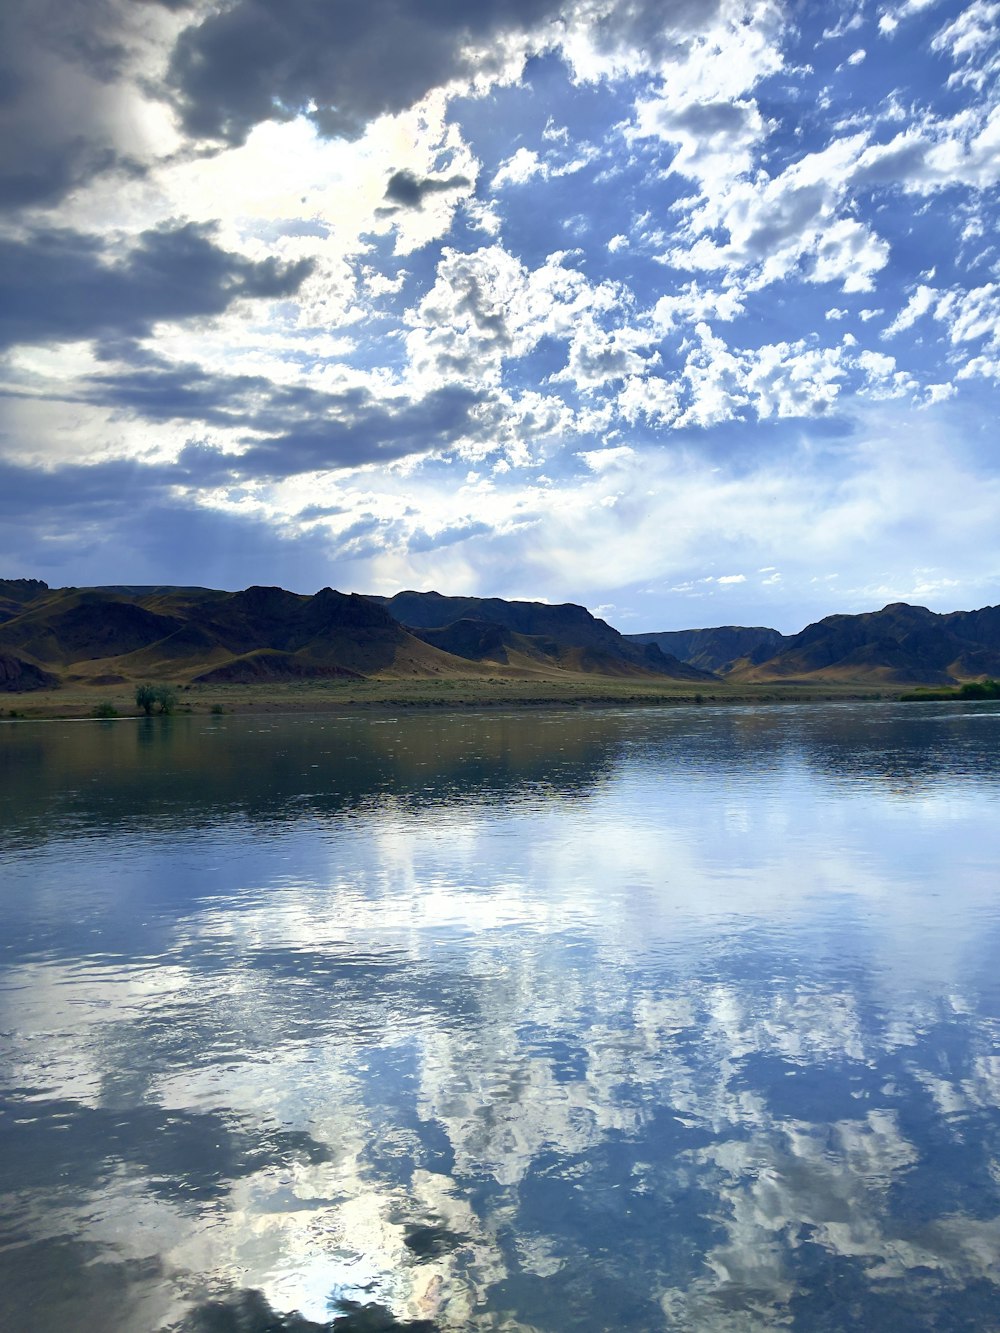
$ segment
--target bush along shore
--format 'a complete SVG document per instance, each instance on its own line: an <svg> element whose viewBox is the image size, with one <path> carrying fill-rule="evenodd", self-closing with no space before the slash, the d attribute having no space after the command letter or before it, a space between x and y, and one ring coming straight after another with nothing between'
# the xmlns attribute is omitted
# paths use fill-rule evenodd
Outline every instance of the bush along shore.
<svg viewBox="0 0 1000 1333"><path fill-rule="evenodd" d="M1000 699L1000 682L991 678L981 681L967 682L955 688L917 688L900 695L901 702L992 700Z"/></svg>
<svg viewBox="0 0 1000 1333"><path fill-rule="evenodd" d="M291 713L322 713L363 709L579 707L692 706L810 703L850 700L893 701L900 696L890 688L872 689L854 684L731 685L721 681L705 689L687 683L584 676L561 679L488 679L321 681L260 683L249 685L173 685L167 709L152 701L153 720L163 715L253 715ZM10 699L10 707L0 707L0 721L39 719L126 719L146 716L145 698L138 700L135 685L94 687L84 682Z"/></svg>

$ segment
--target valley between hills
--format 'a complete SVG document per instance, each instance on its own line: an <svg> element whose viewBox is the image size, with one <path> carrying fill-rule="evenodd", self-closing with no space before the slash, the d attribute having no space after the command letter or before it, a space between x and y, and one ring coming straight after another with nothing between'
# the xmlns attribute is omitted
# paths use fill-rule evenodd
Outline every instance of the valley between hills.
<svg viewBox="0 0 1000 1333"><path fill-rule="evenodd" d="M0 579L0 690L8 696L7 716L78 716L134 713L136 684L156 681L173 687L182 711L284 711L358 705L589 703L897 696L902 689L951 687L1000 676L1000 606L941 614L900 602L862 615L831 615L788 637L770 628L736 626L623 634L577 605L467 597L408 591L388 597L345 594L326 587L312 596L264 586L232 592L202 588L117 586L54 589L35 579Z"/></svg>

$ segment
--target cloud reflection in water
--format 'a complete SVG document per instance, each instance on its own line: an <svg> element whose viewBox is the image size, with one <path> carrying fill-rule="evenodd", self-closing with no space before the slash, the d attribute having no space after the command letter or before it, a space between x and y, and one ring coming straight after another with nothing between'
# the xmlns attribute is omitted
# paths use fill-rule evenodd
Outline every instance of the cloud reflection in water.
<svg viewBox="0 0 1000 1333"><path fill-rule="evenodd" d="M35 1329L256 1329L269 1310L300 1313L268 1328L418 1327L504 1329L986 1328L1000 1282L1000 991L994 978L998 779L993 714L840 706L828 709L398 719L390 729L363 718L210 726L180 719L147 734L54 726L3 737L24 779L10 823L0 1015L5 1075L1 1185L6 1222L1 1309Z"/></svg>

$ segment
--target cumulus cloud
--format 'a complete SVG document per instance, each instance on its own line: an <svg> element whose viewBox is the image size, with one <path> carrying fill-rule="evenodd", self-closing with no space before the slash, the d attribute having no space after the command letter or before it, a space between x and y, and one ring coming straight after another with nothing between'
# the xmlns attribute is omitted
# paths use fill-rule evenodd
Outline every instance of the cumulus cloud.
<svg viewBox="0 0 1000 1333"><path fill-rule="evenodd" d="M831 19L762 0L495 0L461 9L448 0L155 2L14 0L3 10L0 158L0 336L4 456L56 469L70 458L99 466L140 456L203 507L241 506L279 527L309 504L339 511L314 522L365 561L393 552L379 577L431 575L438 534L453 533L444 567L471 588L492 567L473 553L480 544L526 585L549 577L539 565L525 574L523 533L549 521L558 502L619 534L643 507L639 492L618 480L656 457L709 456L724 482L800 433L835 470L873 411L893 413L903 434L983 412L1000 372L993 189L1000 180L1000 111L993 93L997 0L925 10L907 0L881 9L894 46L889 64L870 11L851 2ZM600 495L576 490L591 457L607 463ZM420 514L407 516L405 491L426 471ZM719 568L755 568L734 548Z"/></svg>
<svg viewBox="0 0 1000 1333"><path fill-rule="evenodd" d="M447 193L468 187L472 184L466 176L456 175L447 178L435 177L419 178L412 172L404 169L393 173L386 186L385 197L393 204L408 208L420 208L428 195L439 193Z"/></svg>
<svg viewBox="0 0 1000 1333"><path fill-rule="evenodd" d="M702 198L686 219L687 243L670 248L664 258L680 269L724 270L736 275L749 270L743 280L753 286L768 285L798 271L807 282L838 282L845 292L872 290L875 275L888 263L889 247L868 225L842 214L850 188L850 174L867 138L860 135L839 139L820 151L806 154L772 179L764 173L754 179L735 177L722 192ZM713 238L720 232L728 239L721 242Z"/></svg>
<svg viewBox="0 0 1000 1333"><path fill-rule="evenodd" d="M52 204L99 173L114 171L124 175L140 172L171 136L159 117L148 109L136 81L153 67L156 34L168 35L170 24L145 7L130 6L115 0L8 0L0 15L0 211Z"/></svg>
<svg viewBox="0 0 1000 1333"><path fill-rule="evenodd" d="M906 305L885 330L884 336L888 338L913 326L918 320L930 310L938 296L936 290L921 283L911 295Z"/></svg>
<svg viewBox="0 0 1000 1333"><path fill-rule="evenodd" d="M457 9L449 0L373 0L360 8L346 0L240 0L198 16L179 36L165 78L189 135L238 143L261 121L307 115L328 135L356 136L377 116L403 110L452 80L502 74L513 55L512 39L557 16L558 0L496 0Z"/></svg>
<svg viewBox="0 0 1000 1333"><path fill-rule="evenodd" d="M95 338L144 337L158 321L193 319L218 315L239 299L276 299L294 294L313 268L308 259L285 265L270 258L255 262L221 249L213 240L211 229L190 224L175 226L167 225L145 232L119 252L97 238L64 229L38 230L21 239L0 238L0 345Z"/></svg>
<svg viewBox="0 0 1000 1333"><path fill-rule="evenodd" d="M566 252L553 252L540 267L531 270L498 244L465 254L447 248L438 266L434 285L410 316L413 329L406 339L412 371L423 382L460 382L498 384L505 359L525 357L544 337L571 338L583 313L617 309L620 297L611 283L593 285L572 265Z"/></svg>

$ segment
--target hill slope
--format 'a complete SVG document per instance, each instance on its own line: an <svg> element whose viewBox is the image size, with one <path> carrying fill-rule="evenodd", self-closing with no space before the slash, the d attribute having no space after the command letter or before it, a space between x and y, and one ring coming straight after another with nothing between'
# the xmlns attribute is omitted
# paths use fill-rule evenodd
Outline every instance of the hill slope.
<svg viewBox="0 0 1000 1333"><path fill-rule="evenodd" d="M714 673L723 674L736 662L745 659L755 663L763 661L775 655L787 640L778 630L761 627L721 626L712 628L630 634L624 636L632 642L640 644L655 644L665 653L674 655L682 661Z"/></svg>
<svg viewBox="0 0 1000 1333"><path fill-rule="evenodd" d="M277 588L253 587L237 593L198 589L137 589L138 595L107 589L46 589L19 607L0 627L0 652L7 663L0 686L11 691L52 682L52 677L102 684L153 676L174 681L234 681L373 676L434 676L469 667L410 634L382 608L355 594L346 595L328 588L308 597Z"/></svg>
<svg viewBox="0 0 1000 1333"><path fill-rule="evenodd" d="M746 660L731 667L727 678L747 682L793 680L816 681L821 679L877 683L945 685L1000 674L1000 606L971 611L936 614L922 607L895 602L875 612L852 615L832 615L808 626L800 633L785 640L779 652L763 661Z"/></svg>
<svg viewBox="0 0 1000 1333"><path fill-rule="evenodd" d="M54 589L29 581L10 581L0 585L6 615L0 624L0 691L51 688L61 681L97 685L152 679L186 683L246 684L311 679L491 677L555 679L588 674L700 681L705 674L665 657L655 648L628 644L617 632L579 607L548 607L543 604L488 602L483 616L458 619L438 629L404 627L391 612L392 601L323 589L311 597L260 585L233 593L209 589L129 586ZM437 598L437 602L467 608L477 600ZM419 609L429 594L403 594Z"/></svg>
<svg viewBox="0 0 1000 1333"><path fill-rule="evenodd" d="M711 674L660 650L656 644L634 643L580 605L445 596L435 592L404 591L391 597L371 597L427 642L470 661L520 666L524 669L553 668L577 672L624 676L656 674L678 680L701 681L714 679Z"/></svg>

